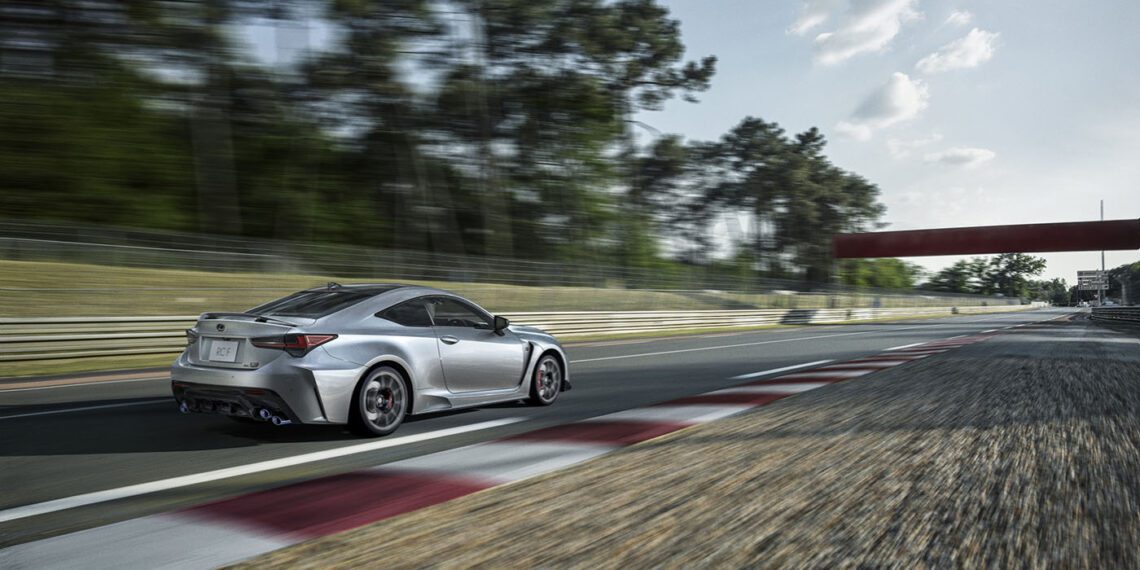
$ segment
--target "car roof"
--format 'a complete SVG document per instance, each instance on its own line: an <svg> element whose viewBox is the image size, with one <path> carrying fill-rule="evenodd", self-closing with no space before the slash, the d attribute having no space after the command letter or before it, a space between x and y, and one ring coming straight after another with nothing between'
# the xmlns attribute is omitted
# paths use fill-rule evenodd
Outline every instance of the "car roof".
<svg viewBox="0 0 1140 570"><path fill-rule="evenodd" d="M401 284L351 284L343 285L335 282L331 282L325 286L313 287L303 291L319 291L340 290L366 293L379 294L409 286Z"/></svg>
<svg viewBox="0 0 1140 570"><path fill-rule="evenodd" d="M429 295L443 295L464 298L463 296L451 291L432 287L416 285L403 285L398 288L397 295L402 299L409 299Z"/></svg>
<svg viewBox="0 0 1140 570"><path fill-rule="evenodd" d="M313 287L304 291L330 291L358 292L369 294L373 299L392 304L422 296L437 295L456 297L472 303L472 301L457 293L450 291L429 286L393 283L359 284L349 284L343 285L335 283L331 283L323 287Z"/></svg>
<svg viewBox="0 0 1140 570"><path fill-rule="evenodd" d="M435 294L440 294L463 297L451 291L438 288L421 285L390 283L370 283L348 284L330 283L329 285L309 288L303 291L317 291L338 290L370 293L378 295L398 290L416 295Z"/></svg>

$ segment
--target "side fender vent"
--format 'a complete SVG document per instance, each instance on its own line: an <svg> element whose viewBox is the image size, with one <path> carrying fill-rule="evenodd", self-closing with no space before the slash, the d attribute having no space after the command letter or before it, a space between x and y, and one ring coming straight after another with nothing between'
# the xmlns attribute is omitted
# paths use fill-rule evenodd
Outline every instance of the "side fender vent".
<svg viewBox="0 0 1140 570"><path fill-rule="evenodd" d="M526 382L527 371L530 369L534 351L534 343L530 341L527 341L524 350L523 368L521 374L520 381L520 385Z"/></svg>

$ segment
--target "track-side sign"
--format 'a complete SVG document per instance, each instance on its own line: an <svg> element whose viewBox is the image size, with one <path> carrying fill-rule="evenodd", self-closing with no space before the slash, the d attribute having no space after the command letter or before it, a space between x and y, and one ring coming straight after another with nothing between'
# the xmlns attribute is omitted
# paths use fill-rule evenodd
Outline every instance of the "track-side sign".
<svg viewBox="0 0 1140 570"><path fill-rule="evenodd" d="M1078 289L1086 291L1100 291L1109 289L1107 272L1102 270L1079 270L1077 275L1078 283Z"/></svg>
<svg viewBox="0 0 1140 570"><path fill-rule="evenodd" d="M1089 291L1101 291L1109 289L1108 281L1106 272L1101 270L1084 270L1077 272L1078 286L1078 290Z"/></svg>

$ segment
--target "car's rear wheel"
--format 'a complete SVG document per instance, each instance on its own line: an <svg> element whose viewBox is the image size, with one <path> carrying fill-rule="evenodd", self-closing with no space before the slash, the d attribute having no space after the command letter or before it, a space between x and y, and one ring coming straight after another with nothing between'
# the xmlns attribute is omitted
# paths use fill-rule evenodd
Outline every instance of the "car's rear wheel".
<svg viewBox="0 0 1140 570"><path fill-rule="evenodd" d="M410 394L407 381L401 372L390 366L380 366L368 374L361 382L354 395L351 423L355 431L365 436L383 436L392 433L402 424L407 413Z"/></svg>
<svg viewBox="0 0 1140 570"><path fill-rule="evenodd" d="M558 358L551 354L546 354L541 357L532 376L529 403L538 406L546 406L552 404L556 400L561 389L563 377L563 370Z"/></svg>

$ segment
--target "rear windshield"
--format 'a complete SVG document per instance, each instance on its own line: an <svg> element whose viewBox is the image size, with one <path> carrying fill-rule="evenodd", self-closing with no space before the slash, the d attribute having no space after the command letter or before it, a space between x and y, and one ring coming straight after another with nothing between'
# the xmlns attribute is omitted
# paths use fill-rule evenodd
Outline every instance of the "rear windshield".
<svg viewBox="0 0 1140 570"><path fill-rule="evenodd" d="M251 309L247 313L262 316L287 316L307 318L320 318L339 311L376 295L376 290L324 290L322 291L302 291Z"/></svg>

